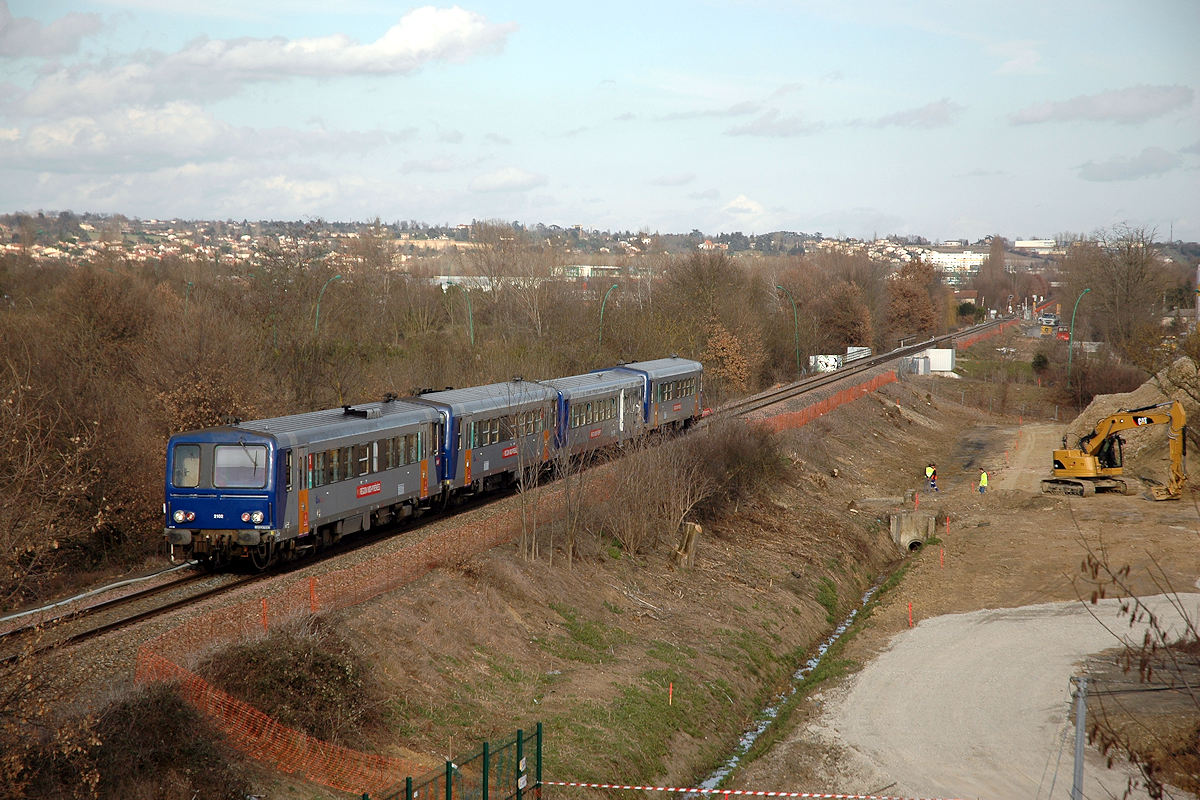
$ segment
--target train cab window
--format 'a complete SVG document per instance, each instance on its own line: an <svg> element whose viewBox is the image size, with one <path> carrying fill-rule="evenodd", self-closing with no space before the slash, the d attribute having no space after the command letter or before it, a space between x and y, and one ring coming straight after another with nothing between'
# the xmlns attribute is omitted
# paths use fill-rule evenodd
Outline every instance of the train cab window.
<svg viewBox="0 0 1200 800"><path fill-rule="evenodd" d="M213 486L217 488L264 488L267 483L268 458L266 445L217 445L214 450Z"/></svg>
<svg viewBox="0 0 1200 800"><path fill-rule="evenodd" d="M193 444L177 444L174 449L172 479L172 485L178 488L195 488L199 486L200 470L200 446Z"/></svg>

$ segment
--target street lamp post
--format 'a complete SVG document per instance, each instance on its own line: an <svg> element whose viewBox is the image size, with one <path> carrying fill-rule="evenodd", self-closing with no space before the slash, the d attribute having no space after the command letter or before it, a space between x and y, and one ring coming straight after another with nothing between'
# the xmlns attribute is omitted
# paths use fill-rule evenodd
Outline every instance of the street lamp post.
<svg viewBox="0 0 1200 800"><path fill-rule="evenodd" d="M466 302L468 314L468 325L469 339L471 347L474 348L475 340L473 326L473 313L468 289L464 288L462 289Z"/></svg>
<svg viewBox="0 0 1200 800"><path fill-rule="evenodd" d="M314 320L314 335L318 334L320 304L324 293L330 283L343 277L339 274L336 274L327 280L323 286L318 296Z"/></svg>
<svg viewBox="0 0 1200 800"><path fill-rule="evenodd" d="M598 352L602 346L603 324L603 319L605 307L609 294L614 290L618 288L618 284L613 283L605 293L602 302L600 313L598 344Z"/></svg>
<svg viewBox="0 0 1200 800"><path fill-rule="evenodd" d="M795 302L791 292L781 285L777 284L776 288L784 292L787 296L791 304L793 312L795 351L797 375L798 379L801 374L800 354L798 332L798 316Z"/></svg>
<svg viewBox="0 0 1200 800"><path fill-rule="evenodd" d="M1079 304L1083 296L1092 290L1086 287L1079 295L1075 303L1073 308L1070 327L1068 353L1067 388L1070 389L1070 382L1071 368L1073 353L1073 336L1076 312Z"/></svg>

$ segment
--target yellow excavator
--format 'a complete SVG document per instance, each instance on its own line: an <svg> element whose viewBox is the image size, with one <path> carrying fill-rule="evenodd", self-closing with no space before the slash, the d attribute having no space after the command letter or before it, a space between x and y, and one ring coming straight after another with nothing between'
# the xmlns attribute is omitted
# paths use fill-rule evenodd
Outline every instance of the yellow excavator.
<svg viewBox="0 0 1200 800"><path fill-rule="evenodd" d="M1090 433L1080 438L1077 448L1067 449L1064 436L1063 448L1053 451L1052 477L1042 480L1042 492L1049 493L1088 496L1101 492L1129 493L1129 486L1123 476L1122 431L1152 425L1169 425L1168 436L1171 461L1169 478L1165 485L1155 482L1149 485L1154 500L1180 499L1187 477L1185 469L1186 445L1186 414L1180 401L1170 401L1145 407L1120 411L1101 420Z"/></svg>

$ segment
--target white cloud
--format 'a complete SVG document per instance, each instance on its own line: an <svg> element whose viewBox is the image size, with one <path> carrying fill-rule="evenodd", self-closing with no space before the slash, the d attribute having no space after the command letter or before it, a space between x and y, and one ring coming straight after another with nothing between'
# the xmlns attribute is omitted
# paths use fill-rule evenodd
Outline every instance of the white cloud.
<svg viewBox="0 0 1200 800"><path fill-rule="evenodd" d="M961 114L963 107L946 98L939 100L920 107L901 111L886 115L865 123L872 127L887 127L891 126L919 128L932 128L949 126Z"/></svg>
<svg viewBox="0 0 1200 800"><path fill-rule="evenodd" d="M23 57L48 57L75 53L83 37L101 30L100 15L88 13L70 13L48 24L43 24L31 18L24 17L18 18L14 17L8 7L7 0L0 0L0 57L18 58Z"/></svg>
<svg viewBox="0 0 1200 800"><path fill-rule="evenodd" d="M744 124L727 129L725 134L735 136L755 136L771 138L788 138L812 134L821 131L824 127L821 123L807 123L799 117L783 117L777 109L771 109L754 120Z"/></svg>
<svg viewBox="0 0 1200 800"><path fill-rule="evenodd" d="M659 119L669 121L709 118L724 118L742 116L755 113L762 107L753 101L743 101L724 108L675 112L664 115Z"/></svg>
<svg viewBox="0 0 1200 800"><path fill-rule="evenodd" d="M33 115L70 114L110 108L118 104L156 105L179 99L225 97L235 93L245 84L301 77L407 74L436 61L462 62L482 53L499 51L516 25L490 23L481 15L456 7L445 9L426 7L412 10L374 42L362 44L343 34L291 40L282 37L217 40L198 38L172 54L144 50L131 56L129 61L115 65L86 63L63 67L41 77L19 103L22 112Z"/></svg>
<svg viewBox="0 0 1200 800"><path fill-rule="evenodd" d="M1005 75L1032 75L1044 72L1040 65L1040 54L1037 49L1040 43L1032 40L1019 40L988 45L987 50L993 55L1003 60L1000 66L996 68L995 73Z"/></svg>
<svg viewBox="0 0 1200 800"><path fill-rule="evenodd" d="M1064 101L1043 103L1027 107L1009 115L1009 121L1013 124L1032 124L1081 120L1090 121L1103 121L1130 124L1143 122L1191 104L1194 93L1190 87L1180 85L1158 86L1140 85L1123 89L1108 91L1092 95L1078 96Z"/></svg>
<svg viewBox="0 0 1200 800"><path fill-rule="evenodd" d="M1078 166L1078 176L1084 180L1099 182L1124 181L1164 174L1179 166L1182 161L1181 157L1158 147L1150 147L1133 157L1114 156L1106 161L1098 163L1090 161Z"/></svg>
<svg viewBox="0 0 1200 800"><path fill-rule="evenodd" d="M97 115L77 115L61 120L36 124L23 133L16 128L0 131L0 139L14 144L0 153L0 162L25 169L77 172L144 172L175 164L242 158L275 159L321 151L340 154L367 151L411 135L411 130L391 134L379 131L304 131L282 128L263 130L229 125L193 103L175 102L160 108L132 107Z"/></svg>
<svg viewBox="0 0 1200 800"><path fill-rule="evenodd" d="M765 210L761 204L749 198L745 194L740 194L735 198L722 209L723 212L739 217L756 217L762 215Z"/></svg>
<svg viewBox="0 0 1200 800"><path fill-rule="evenodd" d="M470 184L471 191L483 193L492 192L517 192L526 191L547 184L545 176L533 173L514 167L505 167L476 177Z"/></svg>
<svg viewBox="0 0 1200 800"><path fill-rule="evenodd" d="M655 178L650 181L651 185L662 186L682 186L690 183L694 181L695 177L694 173L679 173L662 175Z"/></svg>

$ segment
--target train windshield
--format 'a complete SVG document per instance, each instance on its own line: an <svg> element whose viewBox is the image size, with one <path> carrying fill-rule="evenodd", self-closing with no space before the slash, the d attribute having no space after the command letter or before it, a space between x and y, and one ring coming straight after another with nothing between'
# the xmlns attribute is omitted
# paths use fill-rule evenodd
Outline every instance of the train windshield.
<svg viewBox="0 0 1200 800"><path fill-rule="evenodd" d="M217 445L214 452L213 475L213 487L218 488L263 488L267 485L268 469L267 447L261 445Z"/></svg>
<svg viewBox="0 0 1200 800"><path fill-rule="evenodd" d="M200 446L195 444L180 444L175 446L173 458L172 484L176 487L183 488L194 488L199 486L200 472Z"/></svg>

